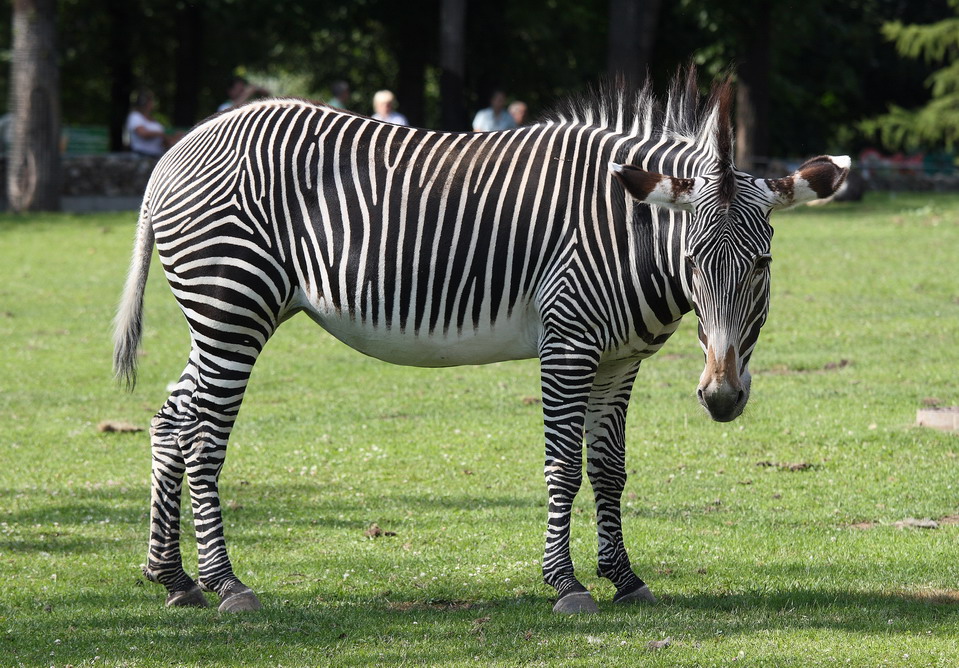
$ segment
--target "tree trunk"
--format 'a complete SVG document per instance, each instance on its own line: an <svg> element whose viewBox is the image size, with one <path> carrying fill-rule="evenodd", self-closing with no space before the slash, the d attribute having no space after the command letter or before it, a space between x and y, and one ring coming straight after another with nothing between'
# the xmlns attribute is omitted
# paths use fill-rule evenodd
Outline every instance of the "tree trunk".
<svg viewBox="0 0 959 668"><path fill-rule="evenodd" d="M423 127L425 120L425 75L427 59L422 51L414 48L401 51L398 55L398 70L397 95L399 102L400 110L412 126Z"/></svg>
<svg viewBox="0 0 959 668"><path fill-rule="evenodd" d="M409 7L402 3L392 3L387 6L386 20L391 27L391 45L396 56L398 69L396 93L399 105L398 109L408 120L411 126L423 127L425 123L425 101L426 67L430 60L430 49L435 48L438 22L432 12L428 18L425 12L410 11ZM429 37L424 34L427 29L431 32Z"/></svg>
<svg viewBox="0 0 959 668"><path fill-rule="evenodd" d="M736 123L736 166L746 171L765 169L770 157L768 114L770 95L771 16L770 3L756 3L753 26L738 68Z"/></svg>
<svg viewBox="0 0 959 668"><path fill-rule="evenodd" d="M609 31L607 61L607 72L612 81L621 81L628 86L635 87L641 85L645 79L650 65L650 58L655 38L661 0L609 0Z"/></svg>
<svg viewBox="0 0 959 668"><path fill-rule="evenodd" d="M59 180L60 164L59 136L60 128L58 56L56 46L56 0L13 0L13 46L11 56L11 85L10 96L12 139L9 155L7 184L10 207L15 211L60 210Z"/></svg>
<svg viewBox="0 0 959 668"><path fill-rule="evenodd" d="M465 43L465 30L466 0L441 0L440 19L440 59L441 71L440 86L441 108L441 125L443 130L464 130L469 128L464 99Z"/></svg>
<svg viewBox="0 0 959 668"><path fill-rule="evenodd" d="M110 0L108 4L110 19L109 51L107 68L110 76L109 145L109 150L116 152L124 150L123 135L126 118L130 110L131 94L133 90L132 51L132 13L130 0Z"/></svg>
<svg viewBox="0 0 959 668"><path fill-rule="evenodd" d="M174 126L180 128L189 128L197 121L198 111L201 69L198 65L202 62L201 56L202 38L202 8L199 2L185 2L176 9L176 38L177 42L175 52L175 88L172 121Z"/></svg>

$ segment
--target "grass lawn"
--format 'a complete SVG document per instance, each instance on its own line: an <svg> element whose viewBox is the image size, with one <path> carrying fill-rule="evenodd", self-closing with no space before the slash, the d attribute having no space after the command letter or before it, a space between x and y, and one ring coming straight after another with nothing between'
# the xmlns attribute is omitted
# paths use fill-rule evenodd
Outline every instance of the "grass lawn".
<svg viewBox="0 0 959 668"><path fill-rule="evenodd" d="M917 409L929 403L959 406L959 195L873 195L864 203L802 209L775 217L772 308L753 361L752 403L738 422L711 423L694 398L702 363L692 315L663 351L640 370L631 407L624 528L634 566L662 602L645 608L612 606L613 586L594 576L596 539L588 481L576 502L572 546L580 577L600 603L598 616L561 617L550 614L552 592L540 577L546 499L536 361L438 370L399 368L354 353L301 316L283 326L260 359L233 436L221 486L233 563L264 604L260 612L223 617L213 609L164 609L162 588L144 581L138 570L146 555L150 457L147 433L99 433L97 423L113 418L146 427L187 360L188 334L157 263L151 272L139 386L129 395L112 382L110 323L128 263L136 214L0 216L0 666L131 665L654 665L958 665L959 657L959 436L913 426ZM937 529L896 528L906 518L941 520ZM183 551L193 572L196 558L187 516ZM395 536L365 536L373 522Z"/></svg>

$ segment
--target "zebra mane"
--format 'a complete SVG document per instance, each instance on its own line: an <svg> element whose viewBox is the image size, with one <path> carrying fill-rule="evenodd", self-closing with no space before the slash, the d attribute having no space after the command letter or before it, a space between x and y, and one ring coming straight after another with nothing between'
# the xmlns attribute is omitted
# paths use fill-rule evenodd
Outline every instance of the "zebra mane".
<svg viewBox="0 0 959 668"><path fill-rule="evenodd" d="M733 144L730 118L733 96L733 87L729 76L715 82L707 99L700 94L695 65L690 65L684 70L679 70L672 80L665 101L661 101L655 96L649 77L640 89L632 89L620 81L603 83L585 95L568 99L545 117L546 122L582 124L606 129L639 138L666 138L686 141L701 145L714 154L721 172L731 172L733 164Z"/></svg>

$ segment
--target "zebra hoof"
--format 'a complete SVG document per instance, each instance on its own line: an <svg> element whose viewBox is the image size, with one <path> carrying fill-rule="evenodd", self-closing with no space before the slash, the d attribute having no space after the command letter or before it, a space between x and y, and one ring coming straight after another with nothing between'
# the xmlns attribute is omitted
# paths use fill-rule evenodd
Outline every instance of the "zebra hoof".
<svg viewBox="0 0 959 668"><path fill-rule="evenodd" d="M194 585L190 590L174 592L170 593L166 600L166 607L208 607L209 603L201 590L198 586Z"/></svg>
<svg viewBox="0 0 959 668"><path fill-rule="evenodd" d="M253 591L247 588L239 591L230 593L223 598L218 608L218 612L223 613L234 613L259 610L262 606L258 599Z"/></svg>
<svg viewBox="0 0 959 668"><path fill-rule="evenodd" d="M553 613L564 614L574 614L585 613L589 614L598 613L599 609L592 597L588 592L574 592L561 597L556 603L553 608Z"/></svg>
<svg viewBox="0 0 959 668"><path fill-rule="evenodd" d="M613 602L619 604L646 603L657 603L658 599L653 594L645 584L637 588L623 593L618 592L614 597Z"/></svg>

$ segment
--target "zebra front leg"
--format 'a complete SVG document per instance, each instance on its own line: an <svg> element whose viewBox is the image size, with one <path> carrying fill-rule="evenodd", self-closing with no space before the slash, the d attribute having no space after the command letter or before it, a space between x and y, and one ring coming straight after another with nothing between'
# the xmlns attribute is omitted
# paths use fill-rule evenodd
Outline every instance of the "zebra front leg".
<svg viewBox="0 0 959 668"><path fill-rule="evenodd" d="M219 612L236 612L260 609L261 605L254 592L235 576L226 548L218 484L218 480L226 455L228 439L237 415L255 358L232 350L216 350L213 354L202 352L198 357L200 364L198 388L194 405L198 419L189 431L181 432L180 443L184 454L193 510L199 561L199 584L203 589L217 593L221 599Z"/></svg>
<svg viewBox="0 0 959 668"><path fill-rule="evenodd" d="M621 516L621 499L626 480L625 457L625 433L626 417L632 385L640 364L638 360L623 360L601 364L597 372L588 404L586 422L587 472L595 495L598 541L598 575L612 581L618 591L613 600L618 603L641 601L655 602L655 598L644 583L632 570L623 540Z"/></svg>
<svg viewBox="0 0 959 668"><path fill-rule="evenodd" d="M598 357L598 351L578 349L562 341L544 344L541 354L541 367L544 425L546 442L545 473L548 495L548 521L543 562L544 581L555 588L559 597L552 611L560 613L598 612L598 608L586 588L576 579L570 552L570 535L571 507L582 481L582 456L584 417Z"/></svg>
<svg viewBox="0 0 959 668"><path fill-rule="evenodd" d="M166 606L182 606L205 607L208 603L198 585L183 569L180 548L180 518L182 483L185 465L178 441L178 435L186 419L184 401L188 404L192 395L194 373L188 365L177 387L151 422L152 475L151 484L150 540L146 564L142 568L145 577L164 586L168 592Z"/></svg>

